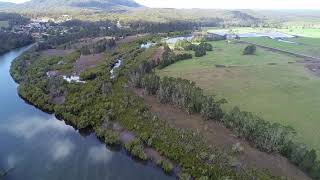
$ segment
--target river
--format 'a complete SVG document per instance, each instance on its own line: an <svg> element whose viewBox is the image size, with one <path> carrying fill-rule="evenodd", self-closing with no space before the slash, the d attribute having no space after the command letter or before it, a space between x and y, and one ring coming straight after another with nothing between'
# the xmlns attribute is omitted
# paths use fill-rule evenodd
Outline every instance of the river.
<svg viewBox="0 0 320 180"><path fill-rule="evenodd" d="M57 119L52 115L47 114L24 102L17 94L17 84L14 82L9 73L11 62L22 53L28 49L25 47L20 49L14 50L0 57L0 169L11 169L4 180L18 180L22 179L27 180L88 180L135 180L158 180L175 179L164 174L161 170L150 163L144 164L135 161L123 151L112 151L99 141L94 134L86 135L82 135L72 127Z"/></svg>

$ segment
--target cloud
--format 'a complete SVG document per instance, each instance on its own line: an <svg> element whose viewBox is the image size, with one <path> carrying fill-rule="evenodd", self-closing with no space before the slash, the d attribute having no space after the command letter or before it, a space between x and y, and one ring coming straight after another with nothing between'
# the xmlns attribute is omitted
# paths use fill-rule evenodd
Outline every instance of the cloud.
<svg viewBox="0 0 320 180"><path fill-rule="evenodd" d="M114 152L112 152L105 147L104 145L99 145L101 146L95 146L90 148L88 152L88 156L90 160L91 160L95 163L102 162L108 162L112 159L113 153Z"/></svg>
<svg viewBox="0 0 320 180"><path fill-rule="evenodd" d="M71 152L75 150L75 145L68 139L64 139L66 140L58 140L53 143L52 146L48 147L50 148L50 153L53 159L54 160L56 161L63 160L69 156L69 155L73 153Z"/></svg>
<svg viewBox="0 0 320 180"><path fill-rule="evenodd" d="M12 168L16 168L14 167L18 164L19 158L16 156L18 155L16 155L11 154L7 156L7 163L8 169Z"/></svg>
<svg viewBox="0 0 320 180"><path fill-rule="evenodd" d="M69 126L65 125L65 123L61 121L59 121L53 116L48 117L48 118L37 116L25 118L21 117L23 116L19 116L11 119L14 119L8 124L0 126L1 131L5 130L14 135L17 137L25 138L26 139L30 139L44 132L53 131L53 130L58 131L62 133L65 133L73 130L73 128Z"/></svg>

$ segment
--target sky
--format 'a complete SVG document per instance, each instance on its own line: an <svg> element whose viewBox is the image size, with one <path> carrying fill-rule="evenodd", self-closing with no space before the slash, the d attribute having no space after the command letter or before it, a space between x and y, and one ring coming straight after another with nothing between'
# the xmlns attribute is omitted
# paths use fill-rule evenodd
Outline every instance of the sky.
<svg viewBox="0 0 320 180"><path fill-rule="evenodd" d="M320 0L135 0L139 3L148 7L163 8L195 8L216 9L320 9ZM17 3L22 3L28 0L0 0L1 1L7 1Z"/></svg>

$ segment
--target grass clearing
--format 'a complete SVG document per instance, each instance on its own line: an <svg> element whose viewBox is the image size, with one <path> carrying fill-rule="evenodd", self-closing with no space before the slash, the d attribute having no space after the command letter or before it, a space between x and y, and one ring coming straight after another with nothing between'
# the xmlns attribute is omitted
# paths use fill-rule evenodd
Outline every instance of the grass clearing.
<svg viewBox="0 0 320 180"><path fill-rule="evenodd" d="M313 38L320 38L320 28L303 28L299 27L283 28L261 28L243 27L239 27L227 29L213 28L208 27L203 29L203 30L210 32L224 32L240 34L245 33L257 33L276 32L280 32L298 36Z"/></svg>
<svg viewBox="0 0 320 180"><path fill-rule="evenodd" d="M212 43L215 48L213 52L208 52L208 56L178 62L156 73L162 76L167 76L180 77L194 81L208 94L213 94L227 99L229 103L223 108L229 109L236 105L244 110L257 113L266 119L270 121L292 126L298 133L298 137L304 142L320 151L320 131L318 130L320 126L320 111L318 110L320 106L320 78L313 75L306 71L303 64L292 64L287 62L293 62L301 59L264 50L260 48L257 49L257 55L249 56L242 55L242 51L246 45L238 44L230 44L222 41ZM215 66L222 65L226 68Z"/></svg>
<svg viewBox="0 0 320 180"><path fill-rule="evenodd" d="M0 28L5 28L9 27L9 22L7 21L0 21Z"/></svg>
<svg viewBox="0 0 320 180"><path fill-rule="evenodd" d="M261 45L262 45L287 51L304 55L306 55L320 58L320 50L319 52L320 46L320 37L319 39L315 38L306 38L302 37L298 38L291 38L287 40L290 41L299 43L297 44L293 44L285 42L281 42L277 40L268 38L260 37L256 38L243 38L242 40L249 42L255 43Z"/></svg>

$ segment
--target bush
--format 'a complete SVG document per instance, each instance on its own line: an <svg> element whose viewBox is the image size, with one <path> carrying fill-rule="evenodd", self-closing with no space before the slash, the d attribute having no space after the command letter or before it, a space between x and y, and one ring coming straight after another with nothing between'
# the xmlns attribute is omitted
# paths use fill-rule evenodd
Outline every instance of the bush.
<svg viewBox="0 0 320 180"><path fill-rule="evenodd" d="M223 117L223 113L221 108L220 107L220 102L215 102L215 100L211 97L205 97L203 100L202 106L201 108L201 112L202 118L203 116L206 120L221 119Z"/></svg>
<svg viewBox="0 0 320 180"><path fill-rule="evenodd" d="M133 156L138 158L142 160L147 160L147 156L144 152L144 148L142 144L139 139L135 139L129 142L130 143L125 144L125 149L133 155Z"/></svg>
<svg viewBox="0 0 320 180"><path fill-rule="evenodd" d="M257 148L263 151L268 152L283 152L290 143L295 133L295 132L292 128L288 127L275 123L271 123L252 113L248 112L240 111L239 107L236 107L228 113L223 117L222 121L227 128L231 129L238 135L245 138L250 141L254 143Z"/></svg>
<svg viewBox="0 0 320 180"><path fill-rule="evenodd" d="M185 52L178 51L174 52L174 62L175 62L188 59L192 59L192 54Z"/></svg>
<svg viewBox="0 0 320 180"><path fill-rule="evenodd" d="M243 54L244 55L254 55L256 52L256 46L254 45L249 45L244 49Z"/></svg>
<svg viewBox="0 0 320 180"><path fill-rule="evenodd" d="M94 68L90 69L89 69L85 71L80 74L80 79L84 81L88 80L92 80L96 78L97 76L97 70Z"/></svg>
<svg viewBox="0 0 320 180"><path fill-rule="evenodd" d="M178 179L181 180L190 180L191 178L191 176L189 174L185 173L179 173L178 175Z"/></svg>
<svg viewBox="0 0 320 180"><path fill-rule="evenodd" d="M199 45L194 47L195 55L197 57L201 57L206 55L206 51L205 47Z"/></svg>
<svg viewBox="0 0 320 180"><path fill-rule="evenodd" d="M105 134L105 143L109 145L115 145L120 144L120 140L119 135L118 133L111 130L107 130Z"/></svg>
<svg viewBox="0 0 320 180"><path fill-rule="evenodd" d="M200 47L205 49L207 51L213 51L213 46L209 43L207 43L203 42L199 44Z"/></svg>
<svg viewBox="0 0 320 180"><path fill-rule="evenodd" d="M148 74L143 77L142 80L142 86L149 95L155 95L157 92L159 88L160 84L160 77L156 75L153 72L152 74Z"/></svg>
<svg viewBox="0 0 320 180"><path fill-rule="evenodd" d="M190 41L184 40L178 40L175 45L175 49L181 50L185 50L187 51L192 50L193 45L192 44Z"/></svg>
<svg viewBox="0 0 320 180"><path fill-rule="evenodd" d="M173 170L174 166L173 165L170 161L161 159L157 161L157 164L162 167L162 168L165 172L166 173L170 174Z"/></svg>

